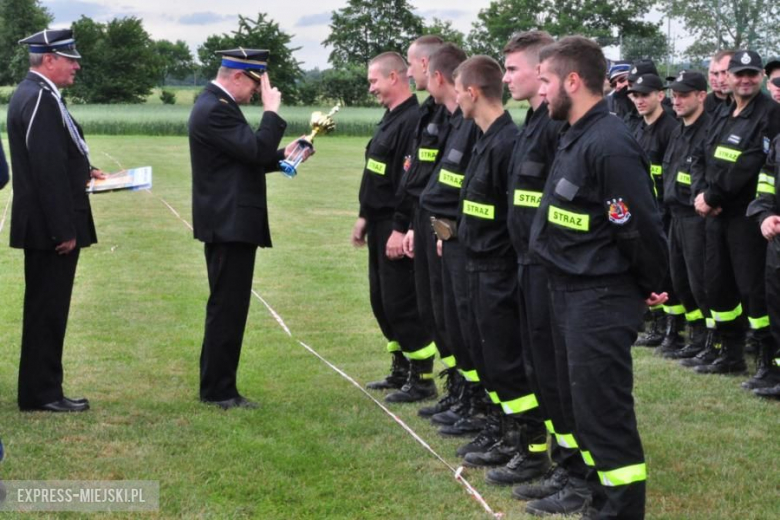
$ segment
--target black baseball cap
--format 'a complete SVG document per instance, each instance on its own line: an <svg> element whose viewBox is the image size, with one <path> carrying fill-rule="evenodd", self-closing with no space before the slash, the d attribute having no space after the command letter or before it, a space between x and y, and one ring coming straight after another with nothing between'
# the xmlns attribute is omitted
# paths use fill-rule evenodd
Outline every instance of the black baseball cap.
<svg viewBox="0 0 780 520"><path fill-rule="evenodd" d="M780 68L780 57L773 57L768 60L764 68L766 75L769 76L776 69Z"/></svg>
<svg viewBox="0 0 780 520"><path fill-rule="evenodd" d="M629 72L628 79L629 82L634 82L641 76L647 74L652 74L658 76L658 71L652 59L640 59L634 62L633 66Z"/></svg>
<svg viewBox="0 0 780 520"><path fill-rule="evenodd" d="M659 76L655 74L644 74L640 76L633 82L628 90L629 94L631 92L650 93L656 91L660 91L664 89L664 85L663 82Z"/></svg>
<svg viewBox="0 0 780 520"><path fill-rule="evenodd" d="M667 86L667 87L676 92L707 91L708 85L705 76L700 72L685 70L681 70L677 77L673 78Z"/></svg>
<svg viewBox="0 0 780 520"><path fill-rule="evenodd" d="M728 67L728 72L735 73L746 70L752 70L758 72L763 72L763 67L762 60L759 54L753 51L747 50L743 50L735 53L730 59Z"/></svg>

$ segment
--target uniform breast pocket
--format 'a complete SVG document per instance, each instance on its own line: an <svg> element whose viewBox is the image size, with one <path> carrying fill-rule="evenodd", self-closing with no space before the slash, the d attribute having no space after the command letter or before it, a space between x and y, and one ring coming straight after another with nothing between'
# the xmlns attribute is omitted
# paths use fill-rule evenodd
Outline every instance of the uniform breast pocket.
<svg viewBox="0 0 780 520"><path fill-rule="evenodd" d="M525 161L516 166L517 174L522 177L535 178L541 178L544 172L545 164L541 162L529 161Z"/></svg>
<svg viewBox="0 0 780 520"><path fill-rule="evenodd" d="M392 149L388 144L380 142L372 142L369 147L368 152L368 156L365 168L371 173L384 176L387 172L388 164Z"/></svg>

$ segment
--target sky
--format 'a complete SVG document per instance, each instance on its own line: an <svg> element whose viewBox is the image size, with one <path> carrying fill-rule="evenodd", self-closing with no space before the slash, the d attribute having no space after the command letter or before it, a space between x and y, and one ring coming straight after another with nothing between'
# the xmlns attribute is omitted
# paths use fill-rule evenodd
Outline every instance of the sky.
<svg viewBox="0 0 780 520"><path fill-rule="evenodd" d="M84 15L98 22L105 22L117 17L134 16L143 20L144 27L153 39L184 40L195 54L198 46L210 35L228 33L236 29L239 14L254 18L261 12L267 13L287 34L294 35L292 41L293 46L302 48L294 54L305 70L316 68L324 69L329 67L327 60L330 49L323 47L320 43L328 37L331 13L347 5L347 0L278 0L263 3L241 0L123 0L42 0L42 4L55 16L51 28L65 28ZM490 0L471 0L467 2L454 2L450 0L410 0L417 14L427 21L435 17L452 22L453 27L467 34L479 11L490 4ZM661 18L654 16L655 21Z"/></svg>

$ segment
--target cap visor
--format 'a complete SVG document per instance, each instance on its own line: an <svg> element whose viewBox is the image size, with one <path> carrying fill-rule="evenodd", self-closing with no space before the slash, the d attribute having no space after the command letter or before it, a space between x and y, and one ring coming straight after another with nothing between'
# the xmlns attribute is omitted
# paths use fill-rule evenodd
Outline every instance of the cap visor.
<svg viewBox="0 0 780 520"><path fill-rule="evenodd" d="M686 84L680 83L670 83L664 87L673 90L671 91L680 92L691 92L697 90L695 87Z"/></svg>
<svg viewBox="0 0 780 520"><path fill-rule="evenodd" d="M752 66L739 66L727 69L729 73L737 73L746 70L751 70L757 72L762 72L764 68L750 65Z"/></svg>
<svg viewBox="0 0 780 520"><path fill-rule="evenodd" d="M76 59L81 59L81 55L74 49L70 50L64 51L57 51L53 53L67 58Z"/></svg>

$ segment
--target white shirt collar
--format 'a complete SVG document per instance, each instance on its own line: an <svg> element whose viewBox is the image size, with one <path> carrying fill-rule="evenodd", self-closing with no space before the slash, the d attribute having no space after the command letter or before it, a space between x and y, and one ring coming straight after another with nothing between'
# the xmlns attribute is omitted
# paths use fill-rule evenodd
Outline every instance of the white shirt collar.
<svg viewBox="0 0 780 520"><path fill-rule="evenodd" d="M212 80L211 83L215 85L223 91L235 102L235 99L231 93L215 80Z"/></svg>
<svg viewBox="0 0 780 520"><path fill-rule="evenodd" d="M61 95L58 89L48 78L36 71L31 70L30 72L37 75L45 81L51 89L55 95L60 99Z"/></svg>

